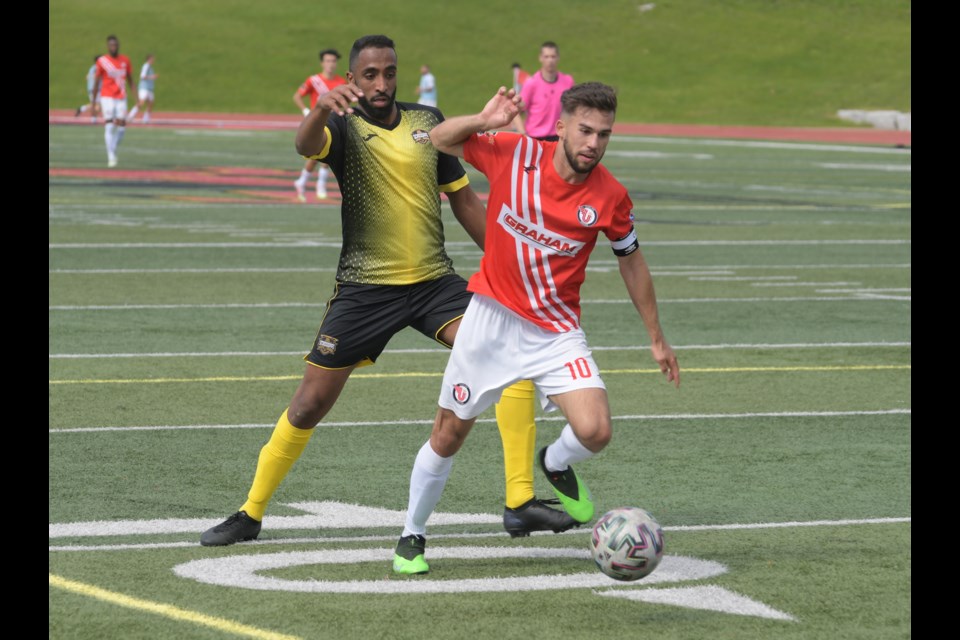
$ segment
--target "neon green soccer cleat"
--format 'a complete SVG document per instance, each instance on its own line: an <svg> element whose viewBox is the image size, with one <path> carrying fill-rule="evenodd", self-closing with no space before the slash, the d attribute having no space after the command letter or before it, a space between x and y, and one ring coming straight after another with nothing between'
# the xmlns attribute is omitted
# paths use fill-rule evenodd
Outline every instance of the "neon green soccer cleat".
<svg viewBox="0 0 960 640"><path fill-rule="evenodd" d="M416 535L401 537L396 548L393 564L393 571L398 574L415 575L429 573L429 566L424 558L425 542L424 536Z"/></svg>
<svg viewBox="0 0 960 640"><path fill-rule="evenodd" d="M552 486L555 494L566 511L572 518L581 523L585 523L591 520L594 514L594 506L590 491L569 465L565 471L551 471L546 468L545 462L546 446L539 451L539 460L541 468Z"/></svg>

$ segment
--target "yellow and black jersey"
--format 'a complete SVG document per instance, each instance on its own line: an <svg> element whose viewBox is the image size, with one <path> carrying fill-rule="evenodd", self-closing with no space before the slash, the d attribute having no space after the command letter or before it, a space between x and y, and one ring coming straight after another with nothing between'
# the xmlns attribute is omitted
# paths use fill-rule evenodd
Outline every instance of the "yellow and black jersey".
<svg viewBox="0 0 960 640"><path fill-rule="evenodd" d="M376 123L358 111L340 116L331 112L326 129L327 143L321 153L310 157L328 164L337 178L342 196L342 245L337 274L338 281L385 285L405 285L434 279L454 272L451 260L445 252L439 192L455 192L469 183L459 159L437 151L430 142L428 132L444 118L438 109L418 104L397 102L398 118L390 127Z"/></svg>

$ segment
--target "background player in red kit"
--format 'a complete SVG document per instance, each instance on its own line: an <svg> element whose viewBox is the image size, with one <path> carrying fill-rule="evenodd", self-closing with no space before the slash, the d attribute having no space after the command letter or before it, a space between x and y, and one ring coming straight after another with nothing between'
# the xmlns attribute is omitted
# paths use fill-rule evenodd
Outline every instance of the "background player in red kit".
<svg viewBox="0 0 960 640"><path fill-rule="evenodd" d="M601 83L583 83L563 92L557 142L540 141L512 132L495 132L516 117L522 100L503 86L479 114L448 119L430 131L431 142L442 152L463 158L487 176L490 183L484 252L478 273L470 279L468 288L474 295L464 316L444 375L433 432L418 454L412 472L406 521L393 561L395 573L425 573L430 569L424 558L426 521L442 495L452 462L477 417L497 400L503 389L524 378L533 380L544 410L561 409L568 422L555 442L539 451L539 463L565 510L580 523L592 519L594 507L590 492L570 466L604 449L613 434L606 389L580 326L580 291L588 258L602 232L618 259L621 276L650 337L652 354L669 381L679 387L679 365L661 329L652 279L633 228L632 203L626 190L600 163L612 132L617 103L614 89Z"/></svg>
<svg viewBox="0 0 960 640"><path fill-rule="evenodd" d="M319 56L322 66L322 72L308 77L293 95L293 100L305 117L316 105L319 98L333 88L346 83L344 78L336 74L337 63L341 55L334 49L327 49L320 52ZM327 165L316 160L307 159L299 177L294 184L298 199L302 202L306 202L305 191L307 182L314 169L319 165L316 191L318 199L323 199L327 197L326 183L329 173ZM302 99L309 95L310 107L306 106Z"/></svg>
<svg viewBox="0 0 960 640"><path fill-rule="evenodd" d="M101 111L105 124L105 141L108 158L108 167L117 166L117 149L124 136L127 116L127 87L133 87L131 62L128 57L119 53L119 40L114 34L107 37L108 54L99 57L96 64L94 95L100 94Z"/></svg>

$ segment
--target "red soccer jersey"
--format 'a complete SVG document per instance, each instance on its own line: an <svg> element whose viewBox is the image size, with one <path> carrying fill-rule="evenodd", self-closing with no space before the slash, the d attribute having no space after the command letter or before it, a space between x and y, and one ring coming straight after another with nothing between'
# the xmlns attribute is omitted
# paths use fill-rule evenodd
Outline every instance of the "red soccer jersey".
<svg viewBox="0 0 960 640"><path fill-rule="evenodd" d="M553 155L558 142L543 142L508 131L471 135L463 145L465 159L484 174L491 184L487 208L485 247L479 270L469 281L468 289L493 298L519 315L548 330L562 333L579 327L580 314L580 288L584 280L587 261L601 232L612 242L624 239L633 232L632 202L625 188L601 165L597 165L582 184L569 184L557 174L553 164Z"/></svg>
<svg viewBox="0 0 960 640"><path fill-rule="evenodd" d="M96 76L101 78L101 97L120 99L126 99L127 78L131 75L132 66L128 56L118 54L115 58L108 55L103 55L98 58L96 65Z"/></svg>
<svg viewBox="0 0 960 640"><path fill-rule="evenodd" d="M310 109L314 108L318 99L324 94L335 87L346 83L345 79L337 74L333 78L328 80L320 74L316 74L307 78L304 83L300 86L297 93L302 97L310 95Z"/></svg>

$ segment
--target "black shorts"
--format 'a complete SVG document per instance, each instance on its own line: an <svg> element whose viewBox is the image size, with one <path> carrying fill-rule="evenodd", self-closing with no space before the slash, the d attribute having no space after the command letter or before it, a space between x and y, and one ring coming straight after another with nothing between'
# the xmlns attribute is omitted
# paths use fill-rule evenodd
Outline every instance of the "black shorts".
<svg viewBox="0 0 960 640"><path fill-rule="evenodd" d="M452 346L440 340L439 335L446 326L463 316L473 294L466 290L466 281L458 275L452 274L437 279L411 285L372 285L343 282L336 283L332 298L328 301L321 325L311 351L304 359L320 367L334 369L374 363L392 337L402 329L409 326L448 348Z"/></svg>

